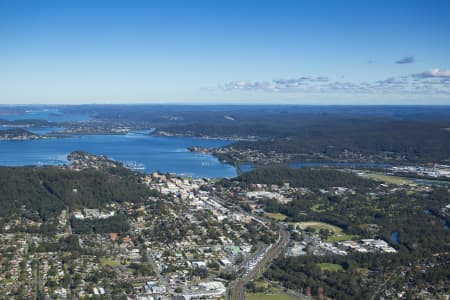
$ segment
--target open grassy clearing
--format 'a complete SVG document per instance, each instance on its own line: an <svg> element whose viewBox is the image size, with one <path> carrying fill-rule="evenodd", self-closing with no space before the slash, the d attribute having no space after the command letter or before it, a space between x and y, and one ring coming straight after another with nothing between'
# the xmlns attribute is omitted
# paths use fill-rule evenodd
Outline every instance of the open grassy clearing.
<svg viewBox="0 0 450 300"><path fill-rule="evenodd" d="M319 213L327 211L326 210L321 208L322 206L321 202L316 204L311 207L311 209L314 213L315 212Z"/></svg>
<svg viewBox="0 0 450 300"><path fill-rule="evenodd" d="M286 219L287 217L287 216L281 213L270 213L266 212L265 215L267 217L278 221L282 221Z"/></svg>
<svg viewBox="0 0 450 300"><path fill-rule="evenodd" d="M325 240L328 242L336 242L345 241L354 240L358 238L358 236L356 235L346 234L343 233L339 234L335 234L330 236Z"/></svg>
<svg viewBox="0 0 450 300"><path fill-rule="evenodd" d="M258 288L262 288L267 289L269 287L269 283L263 280L258 280L254 282L257 289Z"/></svg>
<svg viewBox="0 0 450 300"><path fill-rule="evenodd" d="M415 183L412 181L398 176L386 175L378 173L365 173L364 177L365 176L370 179L383 182L389 184L402 185Z"/></svg>
<svg viewBox="0 0 450 300"><path fill-rule="evenodd" d="M116 261L108 259L104 257L103 257L99 260L101 260L101 264L104 266L108 265L112 267L115 267L120 265L120 263Z"/></svg>
<svg viewBox="0 0 450 300"><path fill-rule="evenodd" d="M319 264L315 264L323 271L329 271L334 272L343 271L343 270L342 266L338 264L328 263L317 263Z"/></svg>
<svg viewBox="0 0 450 300"><path fill-rule="evenodd" d="M299 222L292 224L296 226L303 230L307 228L313 228L318 231L321 229L325 229L335 233L338 234L342 233L343 230L339 227L327 223L312 221L308 222Z"/></svg>
<svg viewBox="0 0 450 300"><path fill-rule="evenodd" d="M298 299L298 298L291 296L287 294L266 294L268 295L261 293L247 293L247 299L250 300L293 300Z"/></svg>
<svg viewBox="0 0 450 300"><path fill-rule="evenodd" d="M327 230L331 232L331 235L325 240L328 242L336 242L343 241L354 240L358 238L358 236L349 234L345 234L341 228L327 223L310 221L312 222L303 222L293 223L294 226L298 226L300 229L304 230L307 228L312 228L317 232L318 232L322 229Z"/></svg>

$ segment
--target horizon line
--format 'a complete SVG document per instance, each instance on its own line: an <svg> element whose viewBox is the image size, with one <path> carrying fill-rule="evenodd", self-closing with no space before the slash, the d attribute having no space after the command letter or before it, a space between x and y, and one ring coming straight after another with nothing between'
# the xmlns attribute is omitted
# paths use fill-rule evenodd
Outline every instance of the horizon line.
<svg viewBox="0 0 450 300"><path fill-rule="evenodd" d="M382 104L375 104L371 103L365 104L306 104L284 103L249 103L245 104L237 103L219 103L221 102L211 103L191 102L187 103L169 102L162 102L146 103L139 102L135 103L68 103L64 104L46 103L30 103L8 104L4 104L0 103L0 107L11 106L9 107L20 106L96 106L100 105L109 106L148 106L152 105L159 106L308 106L312 107L315 106L320 107L318 106L328 107L333 106L364 107L387 106L401 106L405 107L409 106L412 107L416 106L421 107L446 107L450 106L450 103L446 104L408 104L404 103Z"/></svg>

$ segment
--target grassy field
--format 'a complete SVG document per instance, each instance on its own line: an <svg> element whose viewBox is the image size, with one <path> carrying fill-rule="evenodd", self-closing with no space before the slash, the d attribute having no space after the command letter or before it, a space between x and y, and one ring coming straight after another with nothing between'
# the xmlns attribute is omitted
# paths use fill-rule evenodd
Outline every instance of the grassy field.
<svg viewBox="0 0 450 300"><path fill-rule="evenodd" d="M322 213L320 212L324 212L327 210L321 209L322 205L321 203L318 203L314 205L311 208L311 209L313 212Z"/></svg>
<svg viewBox="0 0 450 300"><path fill-rule="evenodd" d="M259 280L254 282L257 289L258 288L262 288L267 289L269 286L268 282L267 282L263 280Z"/></svg>
<svg viewBox="0 0 450 300"><path fill-rule="evenodd" d="M358 236L347 234L343 232L342 228L329 224L321 222L316 222L312 221L310 222L303 222L293 223L293 225L297 226L301 229L303 230L307 228L314 228L317 232L321 230L321 229L325 229L329 230L332 234L325 240L328 242L333 242L344 241L353 240L357 238L358 238Z"/></svg>
<svg viewBox="0 0 450 300"><path fill-rule="evenodd" d="M340 234L335 234L330 236L325 240L328 242L333 242L346 241L353 240L358 238L358 236L349 234L339 233Z"/></svg>
<svg viewBox="0 0 450 300"><path fill-rule="evenodd" d="M342 266L338 264L326 263L317 263L319 264L315 264L323 271L329 271L334 272L343 271L343 270Z"/></svg>
<svg viewBox="0 0 450 300"><path fill-rule="evenodd" d="M310 222L298 222L293 224L297 226L301 229L312 228L313 228L317 230L318 231L321 229L326 229L336 234L340 234L342 233L342 229L339 227L329 224L321 222L318 222L312 221Z"/></svg>
<svg viewBox="0 0 450 300"><path fill-rule="evenodd" d="M270 213L266 212L265 215L267 217L278 221L282 221L286 219L287 217L286 215L279 213Z"/></svg>
<svg viewBox="0 0 450 300"><path fill-rule="evenodd" d="M112 260L110 260L104 257L100 258L102 266L104 266L108 265L112 267L119 266L120 264L119 262Z"/></svg>
<svg viewBox="0 0 450 300"><path fill-rule="evenodd" d="M374 180L383 182L389 184L401 185L405 184L409 184L413 183L412 181L401 177L388 175L385 175L377 173L366 173L365 175L366 177Z"/></svg>
<svg viewBox="0 0 450 300"><path fill-rule="evenodd" d="M272 294L268 295L261 293L247 293L247 299L250 300L292 300L299 299L292 296L285 294Z"/></svg>

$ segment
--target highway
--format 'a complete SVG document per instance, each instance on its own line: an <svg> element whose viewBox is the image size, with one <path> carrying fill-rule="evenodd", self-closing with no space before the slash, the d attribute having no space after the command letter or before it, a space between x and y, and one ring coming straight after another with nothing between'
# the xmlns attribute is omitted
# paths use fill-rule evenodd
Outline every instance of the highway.
<svg viewBox="0 0 450 300"><path fill-rule="evenodd" d="M268 268L273 260L279 256L288 245L290 238L290 234L282 225L277 223L279 230L278 239L266 253L264 256L251 271L245 274L242 278L238 279L234 286L229 290L231 290L235 300L242 300L246 299L245 285L256 278ZM239 212L252 217L256 221L257 221L266 226L267 220L263 220L259 217L245 211L240 207L236 205L232 205L232 208ZM225 205L227 201L224 200L216 194L212 194L212 200L222 205ZM228 294L227 299L231 299L231 294L229 291Z"/></svg>
<svg viewBox="0 0 450 300"><path fill-rule="evenodd" d="M290 233L280 226L279 235L277 242L268 250L266 254L259 262L247 275L243 277L238 281L234 287L233 295L235 300L242 300L246 299L246 294L245 285L249 282L255 279L269 267L272 261L280 255L287 246L289 242L290 238Z"/></svg>

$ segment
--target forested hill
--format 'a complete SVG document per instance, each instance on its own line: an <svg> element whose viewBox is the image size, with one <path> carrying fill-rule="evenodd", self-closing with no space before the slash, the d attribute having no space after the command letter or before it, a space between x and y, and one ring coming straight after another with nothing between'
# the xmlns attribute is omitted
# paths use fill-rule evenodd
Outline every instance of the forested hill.
<svg viewBox="0 0 450 300"><path fill-rule="evenodd" d="M37 134L35 134L22 128L13 128L15 129L0 130L0 140L12 140L31 139L38 139L41 137Z"/></svg>
<svg viewBox="0 0 450 300"><path fill-rule="evenodd" d="M229 146L238 149L254 149L265 153L273 151L281 153L303 153L307 154L316 153L335 159L340 158L345 151L361 154L364 157L377 156L379 160L383 155L390 154L400 161L409 162L445 162L450 160L450 132L447 128L450 123L414 122L397 121L383 122L372 122L354 121L351 126L340 126L344 123L327 124L313 128L299 129L295 135L269 140L264 140L249 142L240 141Z"/></svg>
<svg viewBox="0 0 450 300"><path fill-rule="evenodd" d="M266 153L302 154L313 160L324 157L329 160L345 160L355 156L360 160L368 160L381 161L388 160L409 163L446 162L450 160L449 152L450 146L450 130L449 113L447 108L443 108L442 114L434 110L423 114L417 113L402 117L395 115L385 115L374 112L374 116L367 115L360 111L351 114L343 112L308 113L304 112L263 112L253 115L231 114L233 121L219 116L214 120L206 118L188 124L168 125L158 127L154 134L209 137L224 137L250 140L237 142L223 147L243 151L248 149Z"/></svg>
<svg viewBox="0 0 450 300"><path fill-rule="evenodd" d="M101 207L108 203L129 201L133 202L140 201L148 197L152 192L145 186L139 183L135 174L125 168L99 171L92 169L76 171L54 167L21 167L13 168L0 166L0 218L4 220L19 215L26 216L30 218L45 221L57 215L65 208L94 208Z"/></svg>
<svg viewBox="0 0 450 300"><path fill-rule="evenodd" d="M292 187L306 187L316 189L344 186L343 187L353 188L370 187L376 185L373 181L359 177L352 173L331 169L322 168L318 169L305 168L299 169L294 169L287 167L269 167L265 168L260 168L243 174L237 178L240 182L250 184L257 184L257 183L270 185L273 184L281 185L286 182L289 182Z"/></svg>

